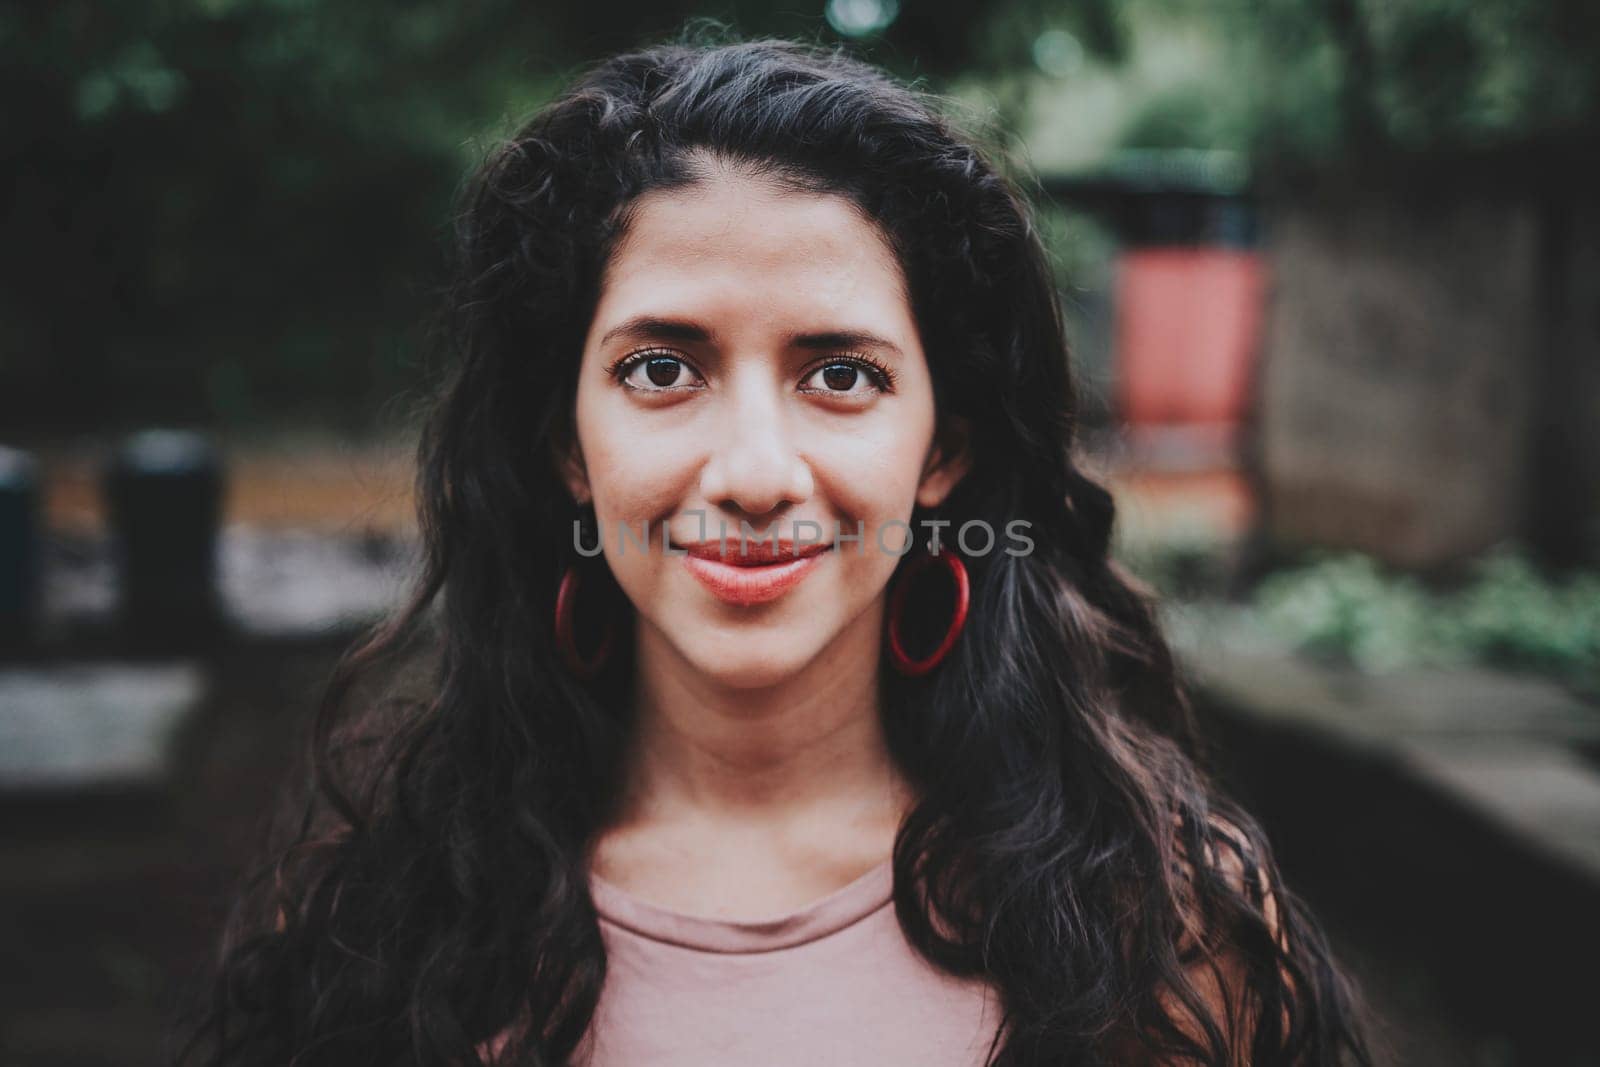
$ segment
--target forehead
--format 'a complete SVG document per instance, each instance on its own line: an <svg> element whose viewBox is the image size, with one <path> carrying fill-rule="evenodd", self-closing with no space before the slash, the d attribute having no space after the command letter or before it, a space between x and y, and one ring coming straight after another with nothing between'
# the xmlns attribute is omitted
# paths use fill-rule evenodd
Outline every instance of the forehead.
<svg viewBox="0 0 1600 1067"><path fill-rule="evenodd" d="M881 230L843 196L796 191L767 178L719 166L693 185L644 193L633 203L626 232L608 263L602 281L600 312L617 306L736 296L744 302L800 310L821 305L835 311L861 312L875 308L879 319L908 316L903 273Z"/></svg>

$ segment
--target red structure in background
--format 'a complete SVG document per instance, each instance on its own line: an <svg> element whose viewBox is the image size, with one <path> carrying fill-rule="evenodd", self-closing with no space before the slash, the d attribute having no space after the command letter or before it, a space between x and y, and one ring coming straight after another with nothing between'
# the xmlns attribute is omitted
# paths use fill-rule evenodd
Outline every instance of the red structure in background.
<svg viewBox="0 0 1600 1067"><path fill-rule="evenodd" d="M1120 242L1114 273L1110 363L1113 405L1123 444L1114 477L1137 498L1140 510L1199 514L1220 532L1242 533L1253 519L1254 500L1241 470L1241 428L1250 418L1263 327L1267 267L1258 249L1256 204L1235 169L1204 153L1133 153L1102 174L1048 179L1045 187L1062 202L1098 215L1108 223Z"/></svg>
<svg viewBox="0 0 1600 1067"><path fill-rule="evenodd" d="M1263 318L1264 268L1255 249L1199 246L1131 247L1119 256L1115 288L1115 350L1118 408L1132 429L1166 426L1216 427L1230 438L1248 413L1251 385Z"/></svg>

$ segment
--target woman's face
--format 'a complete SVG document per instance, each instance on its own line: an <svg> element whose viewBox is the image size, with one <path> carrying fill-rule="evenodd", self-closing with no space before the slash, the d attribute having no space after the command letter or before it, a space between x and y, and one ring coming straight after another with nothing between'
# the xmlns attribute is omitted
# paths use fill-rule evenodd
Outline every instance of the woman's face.
<svg viewBox="0 0 1600 1067"><path fill-rule="evenodd" d="M885 586L907 541L913 505L938 506L967 467L963 449L938 447L932 384L897 262L876 229L842 197L796 193L732 169L719 168L696 186L644 194L625 238L607 268L583 350L576 399L576 451L562 458L564 475L576 500L593 502L608 565L638 613L641 641L655 639L700 673L736 689L777 684L841 642L878 644ZM774 539L803 558L757 564ZM835 530L851 536L860 529L861 541L834 543ZM648 528L650 548L641 552L637 541ZM663 553L663 530L671 538L672 554Z"/></svg>

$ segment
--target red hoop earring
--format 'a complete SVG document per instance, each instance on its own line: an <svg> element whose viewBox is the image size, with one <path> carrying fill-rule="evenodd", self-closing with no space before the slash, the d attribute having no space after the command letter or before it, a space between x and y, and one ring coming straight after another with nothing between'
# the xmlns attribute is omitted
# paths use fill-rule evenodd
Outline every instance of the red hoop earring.
<svg viewBox="0 0 1600 1067"><path fill-rule="evenodd" d="M942 662L953 647L966 621L970 596L969 576L965 565L954 551L942 551L936 554L923 555L910 563L895 585L888 610L888 634L891 659L898 672L910 678L927 674ZM955 604L951 619L937 647L922 660L913 660L905 650L900 631L905 602L911 582L920 572L936 562L944 565L954 582Z"/></svg>
<svg viewBox="0 0 1600 1067"><path fill-rule="evenodd" d="M586 660L577 649L574 615L576 608L576 595L581 582L579 570L575 564L569 564L559 585L555 607L555 633L557 649L565 666L576 676L585 680L593 679L604 666L611 648L613 631L608 620L599 648Z"/></svg>

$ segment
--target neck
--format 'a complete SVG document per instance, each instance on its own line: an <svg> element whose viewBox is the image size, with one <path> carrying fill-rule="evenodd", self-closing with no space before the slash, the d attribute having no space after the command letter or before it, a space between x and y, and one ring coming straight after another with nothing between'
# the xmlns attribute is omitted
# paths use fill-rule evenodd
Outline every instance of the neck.
<svg viewBox="0 0 1600 1067"><path fill-rule="evenodd" d="M638 667L634 725L623 780L628 784L619 815L625 824L688 822L701 824L761 826L780 831L818 820L892 818L896 825L909 804L910 789L891 758L882 727L878 689L880 611L867 611L801 671L777 684L761 689L730 689L687 664L655 628L640 626L636 651Z"/></svg>

